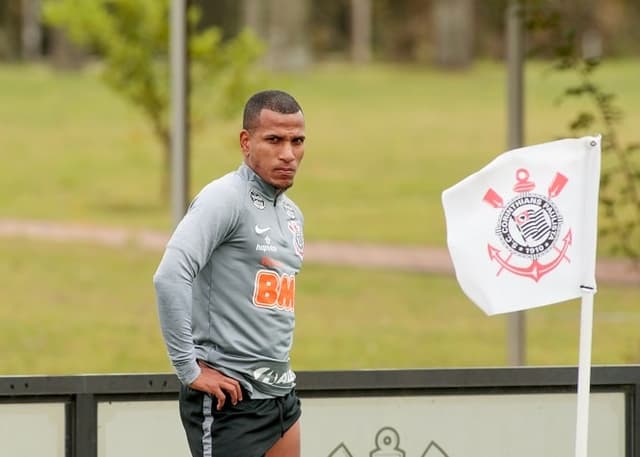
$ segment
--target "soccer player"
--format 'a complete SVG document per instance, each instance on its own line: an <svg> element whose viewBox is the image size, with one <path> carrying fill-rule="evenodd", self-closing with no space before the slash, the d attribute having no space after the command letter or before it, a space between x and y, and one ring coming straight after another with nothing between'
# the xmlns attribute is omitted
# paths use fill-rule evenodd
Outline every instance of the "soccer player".
<svg viewBox="0 0 640 457"><path fill-rule="evenodd" d="M209 183L197 195L171 237L154 277L160 324L171 362L182 384L179 396L180 414L193 457L298 457L300 453L300 404L295 392L295 375L288 362L293 339L296 277L302 265L304 245L302 212L284 193L293 183L304 154L305 122L301 107L291 95L276 89L256 93L246 102L239 139L243 162L238 169Z"/></svg>

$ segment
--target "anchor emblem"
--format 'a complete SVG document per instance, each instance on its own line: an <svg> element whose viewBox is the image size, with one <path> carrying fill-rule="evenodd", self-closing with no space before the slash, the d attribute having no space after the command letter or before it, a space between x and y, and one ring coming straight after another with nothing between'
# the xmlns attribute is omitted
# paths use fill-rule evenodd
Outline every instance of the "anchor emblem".
<svg viewBox="0 0 640 457"><path fill-rule="evenodd" d="M564 261L570 262L567 252L572 244L573 237L571 228L561 237L563 219L553 199L559 195L569 181L565 175L557 172L545 195L533 192L537 185L529 179L531 175L527 169L521 168L516 171L516 183L512 189L518 194L505 204L503 198L493 189L489 187L482 200L496 209L501 209L495 232L505 249L510 252L502 254L502 250L490 244L487 245L489 259L496 262L500 268L495 275L499 275L506 270L513 274L529 278L537 282L545 275L552 271ZM550 260L543 262L542 258L547 260L551 254L556 253ZM519 259L527 259L530 263L524 264Z"/></svg>

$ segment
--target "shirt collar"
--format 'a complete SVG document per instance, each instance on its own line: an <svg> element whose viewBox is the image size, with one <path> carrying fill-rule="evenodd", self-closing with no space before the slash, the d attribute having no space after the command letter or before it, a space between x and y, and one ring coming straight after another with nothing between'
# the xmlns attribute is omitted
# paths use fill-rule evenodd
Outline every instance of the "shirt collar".
<svg viewBox="0 0 640 457"><path fill-rule="evenodd" d="M283 193L281 189L279 189L263 180L258 174L245 163L242 163L238 169L238 173L250 183L255 187L267 198L273 202L279 195Z"/></svg>

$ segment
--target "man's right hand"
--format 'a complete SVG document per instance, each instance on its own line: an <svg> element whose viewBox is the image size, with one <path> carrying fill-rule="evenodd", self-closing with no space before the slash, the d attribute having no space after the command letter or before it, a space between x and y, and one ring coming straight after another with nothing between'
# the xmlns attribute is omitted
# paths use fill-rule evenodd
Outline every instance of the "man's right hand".
<svg viewBox="0 0 640 457"><path fill-rule="evenodd" d="M226 399L225 393L229 394L232 404L235 405L238 401L242 401L242 390L239 382L208 366L199 360L198 363L201 369L201 373L188 387L210 394L216 397L217 401L216 409L219 410L224 406Z"/></svg>

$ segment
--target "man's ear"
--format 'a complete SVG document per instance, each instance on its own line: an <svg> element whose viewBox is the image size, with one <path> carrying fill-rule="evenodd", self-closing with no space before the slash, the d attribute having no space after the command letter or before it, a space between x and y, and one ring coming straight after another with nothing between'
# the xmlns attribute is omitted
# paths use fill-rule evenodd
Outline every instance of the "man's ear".
<svg viewBox="0 0 640 457"><path fill-rule="evenodd" d="M247 157L249 152L249 148L250 136L249 132L245 129L242 129L239 136L239 141L242 152L244 157Z"/></svg>

